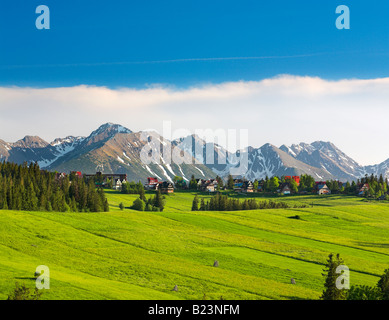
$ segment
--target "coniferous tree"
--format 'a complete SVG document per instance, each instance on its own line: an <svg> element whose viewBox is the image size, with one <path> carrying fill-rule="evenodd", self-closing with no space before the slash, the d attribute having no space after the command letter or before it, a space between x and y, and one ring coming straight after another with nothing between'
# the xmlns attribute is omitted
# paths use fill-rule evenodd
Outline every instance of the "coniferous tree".
<svg viewBox="0 0 389 320"><path fill-rule="evenodd" d="M228 178L227 187L229 190L233 190L234 188L234 181L232 175L229 175Z"/></svg>
<svg viewBox="0 0 389 320"><path fill-rule="evenodd" d="M154 202L154 207L158 208L161 213L164 209L164 199L162 197L161 191L159 188L158 190L155 197Z"/></svg>
<svg viewBox="0 0 389 320"><path fill-rule="evenodd" d="M323 276L326 277L324 286L325 288L321 297L322 300L346 300L347 296L347 291L343 289L338 289L336 286L336 280L340 276L336 271L337 267L344 264L344 262L338 253L334 259L334 254L330 254L327 260L324 271Z"/></svg>
<svg viewBox="0 0 389 320"><path fill-rule="evenodd" d="M0 164L0 208L7 208L11 210L22 210L33 211L35 210L48 211L54 210L64 212L68 211L103 210L99 205L99 200L97 208L92 209L93 202L87 200L93 199L92 194L96 192L94 183L86 187L84 180L79 178L75 179L74 175L70 175L70 179L67 177L56 178L56 173L40 170L38 164L26 164L20 165L4 162ZM102 204L106 200L105 196L100 194ZM76 202L76 207L73 203Z"/></svg>
<svg viewBox="0 0 389 320"><path fill-rule="evenodd" d="M381 291L383 300L389 300L389 269L386 269L384 273L378 282L378 287Z"/></svg>
<svg viewBox="0 0 389 320"><path fill-rule="evenodd" d="M147 201L145 194L145 191L143 185L141 185L139 189L139 191L140 199L145 202Z"/></svg>
<svg viewBox="0 0 389 320"><path fill-rule="evenodd" d="M192 205L192 211L198 211L199 209L199 203L198 196L196 195L193 200Z"/></svg>
<svg viewBox="0 0 389 320"><path fill-rule="evenodd" d="M218 176L217 175L216 180L218 184L217 189L220 190L224 188L224 182L222 178Z"/></svg>
<svg viewBox="0 0 389 320"><path fill-rule="evenodd" d="M194 190L198 189L197 188L197 183L193 174L191 177L191 179L189 183L189 189Z"/></svg>
<svg viewBox="0 0 389 320"><path fill-rule="evenodd" d="M201 211L205 211L206 210L206 206L205 203L204 198L201 198L200 205L199 211L200 210Z"/></svg>

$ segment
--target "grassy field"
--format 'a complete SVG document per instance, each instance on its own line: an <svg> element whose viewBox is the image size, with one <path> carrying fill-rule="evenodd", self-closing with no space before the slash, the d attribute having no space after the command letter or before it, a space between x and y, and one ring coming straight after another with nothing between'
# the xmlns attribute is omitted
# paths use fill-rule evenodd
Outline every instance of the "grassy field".
<svg viewBox="0 0 389 320"><path fill-rule="evenodd" d="M139 212L126 209L120 212L118 203L123 202L128 208L136 197L111 191L106 193L110 204L110 213L61 213L0 211L0 299L6 299L16 282L23 283L32 288L36 284L33 275L38 264L50 267L51 289L44 292L42 299L204 299L218 299L222 296L226 299L318 299L322 291L324 279L321 275L324 263L329 253L339 253L351 271L351 284L375 285L379 277L389 265L389 204L363 202L360 198L344 196L307 196L283 197L281 201L310 204L310 208L298 209L282 209L228 212L190 212L191 204L194 195L189 192L178 193L168 196L164 212ZM220 267L212 267L215 260L219 261ZM296 279L296 285L291 285L291 278ZM301 216L299 220L289 218L297 215ZM171 291L177 284L178 292Z"/></svg>

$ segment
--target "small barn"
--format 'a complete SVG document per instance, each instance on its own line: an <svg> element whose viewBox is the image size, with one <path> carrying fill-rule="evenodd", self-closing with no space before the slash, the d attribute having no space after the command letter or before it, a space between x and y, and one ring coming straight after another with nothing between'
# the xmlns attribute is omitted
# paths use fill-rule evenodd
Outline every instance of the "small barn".
<svg viewBox="0 0 389 320"><path fill-rule="evenodd" d="M331 191L326 184L321 184L317 185L317 194L320 195L326 195L331 194Z"/></svg>

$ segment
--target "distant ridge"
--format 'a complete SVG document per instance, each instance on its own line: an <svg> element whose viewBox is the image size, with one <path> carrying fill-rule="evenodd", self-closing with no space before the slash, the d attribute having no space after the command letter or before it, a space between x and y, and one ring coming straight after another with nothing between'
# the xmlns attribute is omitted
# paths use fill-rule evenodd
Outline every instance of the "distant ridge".
<svg viewBox="0 0 389 320"><path fill-rule="evenodd" d="M186 155L192 158L192 164L167 164L161 158L159 164L143 164L140 157L141 149L150 142L141 140L141 132L134 132L129 129L118 124L106 123L95 130L87 137L79 137L69 136L65 138L58 138L49 143L36 136L26 136L14 143L10 143L0 140L0 160L18 163L28 162L36 162L44 169L68 172L77 170L87 173L94 173L97 168L102 169L107 173L126 173L131 180L144 180L150 176L157 177L161 180L173 180L174 176L181 176L188 181L193 174L196 178L213 178L217 175L225 177L229 174L231 169L237 166L240 158L244 153L247 157L248 162L244 177L251 180L274 176L309 174L318 180L337 179L344 181L351 181L362 177L367 174L382 175L389 178L389 159L380 164L368 166L362 166L344 153L331 142L317 141L310 144L300 143L289 146L283 145L279 148L268 143L258 148L250 147L232 154L218 144L208 143L194 135L171 141L166 140L161 136L156 137L164 144L171 144L172 148L177 147L181 148ZM210 158L214 158L214 163L208 163ZM219 161L225 159L224 163Z"/></svg>

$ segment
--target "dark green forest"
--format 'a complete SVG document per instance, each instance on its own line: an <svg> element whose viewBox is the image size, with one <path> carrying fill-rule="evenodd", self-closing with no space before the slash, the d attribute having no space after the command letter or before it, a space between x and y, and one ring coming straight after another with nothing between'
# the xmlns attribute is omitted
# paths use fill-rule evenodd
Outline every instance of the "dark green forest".
<svg viewBox="0 0 389 320"><path fill-rule="evenodd" d="M20 165L12 163L2 162L0 165L0 209L7 210L40 211L73 212L98 212L109 211L108 202L102 188L96 188L92 178L88 181L73 174L62 176L56 173L43 170L40 169L38 164L24 164Z"/></svg>

